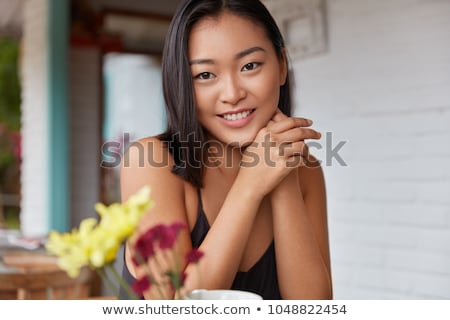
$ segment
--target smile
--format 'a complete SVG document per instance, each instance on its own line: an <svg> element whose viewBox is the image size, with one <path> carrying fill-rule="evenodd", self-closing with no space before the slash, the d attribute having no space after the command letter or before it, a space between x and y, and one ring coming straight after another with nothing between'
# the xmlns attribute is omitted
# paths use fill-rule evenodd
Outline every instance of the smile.
<svg viewBox="0 0 450 320"><path fill-rule="evenodd" d="M236 113L229 113L221 115L221 117L228 121L234 121L241 120L248 117L254 110L254 109L252 110L248 110Z"/></svg>

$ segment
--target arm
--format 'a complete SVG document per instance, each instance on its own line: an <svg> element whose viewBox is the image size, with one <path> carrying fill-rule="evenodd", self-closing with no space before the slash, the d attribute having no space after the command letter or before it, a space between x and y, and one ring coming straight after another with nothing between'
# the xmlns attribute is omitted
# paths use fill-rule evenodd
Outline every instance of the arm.
<svg viewBox="0 0 450 320"><path fill-rule="evenodd" d="M317 160L309 156L307 147L304 140L309 138L304 128L289 126L293 120L278 111L268 125L269 129L278 133L275 137L284 146L282 154L289 159L290 166L295 168L270 193L277 265L278 278L282 297L286 299L330 299L332 295L328 238L325 185L322 170ZM304 157L297 156L302 153Z"/></svg>
<svg viewBox="0 0 450 320"><path fill-rule="evenodd" d="M131 245L135 240L139 234L144 232L156 224L165 223L172 223L178 221L185 223L187 226L187 218L184 202L184 190L183 181L171 172L173 161L168 150L164 147L163 143L156 138L147 138L135 143L128 149L123 158L121 165L121 191L122 201L126 201L128 197L136 192L146 184L151 188L151 196L154 201L155 206L144 215L136 231L136 236L129 240L127 244L126 257L126 263L131 274L137 278L144 275L145 271L140 268L135 268L131 260ZM192 248L188 231L184 230L179 235L177 247L178 251L177 254L179 261L184 261L184 256ZM161 293L154 287L144 294L146 299L161 299ZM166 298L169 293L165 292ZM161 165L154 165L157 163Z"/></svg>
<svg viewBox="0 0 450 320"><path fill-rule="evenodd" d="M263 196L262 194L255 193L248 185L243 177L238 176L227 195L223 204L217 216L200 248L205 254L197 266L189 266L187 269L189 276L186 283L186 291L194 289L197 284L200 288L210 289L230 288L238 270L250 233L253 223ZM191 270L191 268L199 268L199 270Z"/></svg>
<svg viewBox="0 0 450 320"><path fill-rule="evenodd" d="M325 186L321 168L318 166L313 168L301 167L294 171L279 184L271 193L271 198L279 283L282 297L286 299L332 299L332 290L328 238L326 207Z"/></svg>

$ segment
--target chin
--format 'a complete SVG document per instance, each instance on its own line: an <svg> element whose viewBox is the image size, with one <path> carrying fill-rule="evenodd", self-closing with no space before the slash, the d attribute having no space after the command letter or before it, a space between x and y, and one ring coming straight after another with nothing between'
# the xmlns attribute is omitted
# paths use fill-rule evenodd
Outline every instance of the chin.
<svg viewBox="0 0 450 320"><path fill-rule="evenodd" d="M246 136L241 135L237 136L227 139L221 140L223 141L228 145L234 147L241 148L246 147L251 144L254 140L256 136L256 132L255 134L246 135Z"/></svg>

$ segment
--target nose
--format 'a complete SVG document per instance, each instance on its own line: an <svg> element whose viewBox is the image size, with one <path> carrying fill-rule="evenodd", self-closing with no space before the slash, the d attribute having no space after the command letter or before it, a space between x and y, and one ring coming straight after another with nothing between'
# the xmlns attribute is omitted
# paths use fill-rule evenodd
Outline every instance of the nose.
<svg viewBox="0 0 450 320"><path fill-rule="evenodd" d="M230 75L222 78L222 83L220 95L220 99L222 103L225 103L235 105L242 99L246 96L246 92L238 77Z"/></svg>

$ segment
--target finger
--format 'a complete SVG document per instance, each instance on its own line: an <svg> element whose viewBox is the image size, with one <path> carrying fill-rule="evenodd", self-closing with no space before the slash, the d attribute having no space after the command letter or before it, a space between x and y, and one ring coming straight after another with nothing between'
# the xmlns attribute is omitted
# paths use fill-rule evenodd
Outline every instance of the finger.
<svg viewBox="0 0 450 320"><path fill-rule="evenodd" d="M290 143L299 141L303 141L309 139L318 139L322 138L320 132L310 128L300 127L296 127L298 128L293 128L280 133L272 134L272 138L274 141L283 142L288 142Z"/></svg>
<svg viewBox="0 0 450 320"><path fill-rule="evenodd" d="M271 127L271 132L276 133L280 133L286 131L290 129L301 127L308 127L312 125L312 121L308 119L302 118L300 118L288 117L280 121L274 123Z"/></svg>

